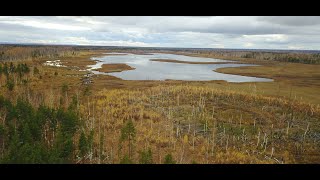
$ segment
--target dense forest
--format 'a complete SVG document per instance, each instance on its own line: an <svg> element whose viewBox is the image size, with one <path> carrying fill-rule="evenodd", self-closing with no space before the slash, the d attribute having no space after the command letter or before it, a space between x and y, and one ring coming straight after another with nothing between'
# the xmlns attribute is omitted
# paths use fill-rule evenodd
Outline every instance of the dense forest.
<svg viewBox="0 0 320 180"><path fill-rule="evenodd" d="M2 96L0 96L0 111L2 121L0 126L1 148L1 163L70 163L75 162L76 155L83 153L86 149L87 144L83 142L79 144L79 148L74 146L75 136L80 122L76 111L74 110L72 105L66 110L61 108L55 109L42 105L37 108L33 107L30 103L23 98L19 98L15 104L6 99Z"/></svg>
<svg viewBox="0 0 320 180"><path fill-rule="evenodd" d="M77 100L73 97L70 103L66 104L66 96L61 96L59 107L49 107L42 101L38 106L31 102L30 93L23 93L18 97L12 97L14 86L21 86L25 87L24 92L30 90L22 84L28 83L30 73L37 74L40 72L34 67L34 72L30 72L30 67L24 63L19 63L15 65L12 62L0 64L0 77L5 77L6 81L5 87L7 88L9 93L0 94L0 149L1 154L0 159L0 163L76 163L76 157L81 158L81 154L84 154L88 148L88 142L87 137L84 132L80 132L81 122L79 116L79 112L76 108ZM62 86L61 94L64 93L68 87ZM38 96L39 94L31 95L32 96ZM9 96L6 98L2 95Z"/></svg>

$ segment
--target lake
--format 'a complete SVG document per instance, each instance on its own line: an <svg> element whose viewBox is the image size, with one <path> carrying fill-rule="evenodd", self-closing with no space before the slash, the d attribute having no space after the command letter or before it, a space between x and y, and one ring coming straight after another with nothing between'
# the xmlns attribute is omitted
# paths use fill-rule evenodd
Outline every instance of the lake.
<svg viewBox="0 0 320 180"><path fill-rule="evenodd" d="M194 62L234 62L232 61L211 58L195 57L181 55L171 54L155 53L144 55L133 54L127 53L107 53L107 55L102 57L95 57L91 60L97 60L101 61L94 65L89 66L91 71L96 74L106 74L110 75L126 80L164 80L169 79L176 80L199 81L222 80L230 82L268 82L273 81L272 79L252 77L237 75L233 75L220 73L213 71L219 68L230 67L252 66L256 66L258 65L246 64L188 64L182 63L164 62L150 61L150 59L167 59L183 61ZM113 64L116 63L121 63L126 64L136 69L133 70L123 71L121 72L105 73L92 70L95 69L100 68L102 64Z"/></svg>

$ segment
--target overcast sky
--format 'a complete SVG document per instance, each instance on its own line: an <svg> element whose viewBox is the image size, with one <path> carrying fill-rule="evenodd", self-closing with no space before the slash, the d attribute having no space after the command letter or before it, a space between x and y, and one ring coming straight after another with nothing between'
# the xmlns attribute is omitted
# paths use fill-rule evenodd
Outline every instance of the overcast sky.
<svg viewBox="0 0 320 180"><path fill-rule="evenodd" d="M72 17L31 16L25 17L14 16L10 17L0 16L0 43L34 43L57 44L92 45L125 46L177 47L212 48L238 48L261 49L307 49L320 50L320 16L308 16L290 17L282 16L278 17L230 16L225 17L221 16L165 16L151 17L153 16L129 17L94 17L90 16Z"/></svg>

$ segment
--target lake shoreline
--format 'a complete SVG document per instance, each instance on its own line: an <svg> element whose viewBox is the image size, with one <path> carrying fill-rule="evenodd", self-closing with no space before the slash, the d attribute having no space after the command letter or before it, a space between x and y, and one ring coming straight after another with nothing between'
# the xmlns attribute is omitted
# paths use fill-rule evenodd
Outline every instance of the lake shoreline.
<svg viewBox="0 0 320 180"><path fill-rule="evenodd" d="M238 83L221 80L195 81L182 80L180 81L169 78L163 81L155 80L125 80L117 77L113 74L97 72L93 77L94 84L92 87L95 92L102 88L113 89L145 89L149 87L153 87L161 84L166 85L170 85L191 84L197 86L210 86L220 89L230 89L238 91L251 92L253 87L257 87L257 93L269 96L282 97L290 97L290 87L293 87L293 92L297 97L301 97L303 101L318 105L319 103L319 97L316 95L320 86L316 78L320 77L318 69L320 65L314 65L294 63L270 61L266 61L251 59L227 57L219 57L208 54L196 54L169 52L157 52L160 53L170 53L180 55L185 55L193 57L201 57L237 61L247 64L253 64L258 66L228 67L223 67L210 71L216 71L220 73L225 73L237 75L248 75L257 77L274 79L272 82L242 82ZM59 77L64 78L59 75L70 71L69 68L78 72L82 77L84 73L92 73L89 66L95 66L93 65L102 63L93 60L107 55L103 53L109 53L114 51L98 51L94 52L84 53L76 57L63 57L59 59L68 67L66 68L57 68L46 66L42 67L53 72L58 71ZM38 61L42 64L51 59L44 58ZM132 54L132 51L119 51L118 53ZM75 79L71 80L68 80L68 83L78 81ZM75 77L67 77L70 78L77 78ZM82 72L84 70L87 72Z"/></svg>
<svg viewBox="0 0 320 180"><path fill-rule="evenodd" d="M96 74L102 74L114 76L123 80L165 80L169 79L187 81L207 81L220 80L228 82L234 82L238 83L243 82L268 82L273 81L272 79L262 78L253 76L233 75L214 71L219 68L230 67L253 66L256 65L237 61L232 61L216 59L187 56L171 54L155 53L152 54L140 53L144 55L130 53L122 56L116 52L114 57L110 52L104 56L95 57L91 59L97 64L88 66L90 71ZM129 72L128 70L135 70Z"/></svg>
<svg viewBox="0 0 320 180"><path fill-rule="evenodd" d="M239 62L235 62L237 61L233 62L199 62L185 61L170 59L150 59L150 61L161 62L175 63L188 64L245 64L247 63Z"/></svg>

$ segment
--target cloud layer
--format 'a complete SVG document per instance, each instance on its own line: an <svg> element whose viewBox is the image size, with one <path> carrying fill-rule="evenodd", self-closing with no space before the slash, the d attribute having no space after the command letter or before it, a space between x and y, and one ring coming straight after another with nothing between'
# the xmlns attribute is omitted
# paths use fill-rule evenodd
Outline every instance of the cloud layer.
<svg viewBox="0 0 320 180"><path fill-rule="evenodd" d="M230 16L226 17L220 16L209 16L201 17L193 16L163 17L159 16L155 17L150 16L146 17L95 17L91 16L69 17L42 17L38 16L18 17L10 17L0 16L0 43L37 43L60 44L89 45L126 46L176 47L211 48L239 48L262 49L307 49L320 50L320 16L310 16L288 17L284 16L276 17Z"/></svg>

